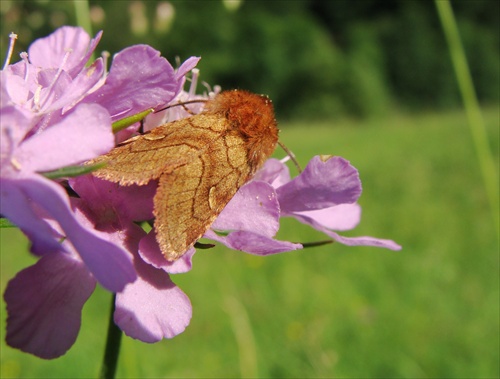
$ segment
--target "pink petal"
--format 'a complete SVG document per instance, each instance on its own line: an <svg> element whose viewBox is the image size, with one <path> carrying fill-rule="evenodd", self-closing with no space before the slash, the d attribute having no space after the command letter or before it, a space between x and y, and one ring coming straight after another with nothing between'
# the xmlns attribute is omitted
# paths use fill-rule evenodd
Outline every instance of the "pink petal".
<svg viewBox="0 0 500 379"><path fill-rule="evenodd" d="M263 255L261 256L291 251L303 248L301 244L292 243L287 241L281 241L251 232L241 231L233 232L226 236L220 236L211 230L208 230L203 237L219 242L232 249L237 250L256 255Z"/></svg>
<svg viewBox="0 0 500 379"><path fill-rule="evenodd" d="M0 104L2 108L2 114L3 112L3 108L12 105L24 106L28 101L30 95L30 91L28 83L24 79L23 77L14 74L11 70L8 69L0 72L1 88Z"/></svg>
<svg viewBox="0 0 500 379"><path fill-rule="evenodd" d="M274 189L270 184L260 181L251 181L239 189L235 195L223 210L212 225L211 229L222 231L250 231L264 236L271 237L275 235L279 228L279 222L280 212L278 200Z"/></svg>
<svg viewBox="0 0 500 379"><path fill-rule="evenodd" d="M4 296L7 306L7 326L6 343L11 346L45 359L52 359L61 356L74 344L80 328L82 307L95 288L95 280L87 270L82 263L62 253L54 253L42 257L36 264L21 271L8 283Z"/></svg>
<svg viewBox="0 0 500 379"><path fill-rule="evenodd" d="M176 76L177 80L182 80L184 76L194 68L197 64L201 58L199 57L195 57L193 56L184 61L176 71Z"/></svg>
<svg viewBox="0 0 500 379"><path fill-rule="evenodd" d="M104 66L102 58L98 58L92 65L83 69L72 81L65 89L63 97L51 105L50 110L54 110L63 108L62 114L67 112L81 100L99 81L102 77L104 70Z"/></svg>
<svg viewBox="0 0 500 379"><path fill-rule="evenodd" d="M403 248L392 240L380 239L372 237L367 236L357 237L344 237L324 227L318 223L313 219L306 216L295 215L294 217L303 223L308 224L312 226L316 229L326 234L332 238L336 241L348 246L370 246L384 248L397 251Z"/></svg>
<svg viewBox="0 0 500 379"><path fill-rule="evenodd" d="M35 65L44 68L60 68L64 60L65 55L70 52L66 62L62 67L66 71L73 77L77 75L82 69L100 40L102 32L98 33L95 38L91 41L89 36L82 27L63 26L48 36L37 40L32 43L28 50L28 54L30 62Z"/></svg>
<svg viewBox="0 0 500 379"><path fill-rule="evenodd" d="M256 174L253 179L254 180L263 181L271 184L274 188L278 188L291 180L289 170L287 166L281 161L277 159L271 158L266 161L264 165Z"/></svg>
<svg viewBox="0 0 500 379"><path fill-rule="evenodd" d="M0 125L0 162L2 170L1 175L2 177L9 176L14 171L17 176L18 168L13 167L12 160L18 146L32 125L33 114L15 106L8 106L1 108L0 113L1 124Z"/></svg>
<svg viewBox="0 0 500 379"><path fill-rule="evenodd" d="M326 228L340 231L351 230L359 224L361 216L361 207L356 203L352 204L342 204L335 206L318 210L297 212L293 215L304 216L315 221Z"/></svg>
<svg viewBox="0 0 500 379"><path fill-rule="evenodd" d="M33 205L30 200L16 184L16 181L5 178L0 178L0 185L1 189L0 196L0 213L7 218L17 226L25 233L32 243L31 250L34 254L40 255L61 250L60 244L54 236L53 231L47 222L39 217L34 211L32 207Z"/></svg>
<svg viewBox="0 0 500 379"><path fill-rule="evenodd" d="M185 273L191 270L192 266L192 258L197 250L192 247L177 260L173 262L168 261L163 255L156 241L156 235L153 228L148 235L142 238L139 244L139 253L142 259L154 267L161 269L171 274Z"/></svg>
<svg viewBox="0 0 500 379"><path fill-rule="evenodd" d="M54 67L49 69L44 69L38 72L37 77L37 83L41 88L39 96L39 99L35 105L33 111L43 113L48 113L53 109L52 105L58 102L64 104L65 100L64 94L67 88L71 85L72 79L70 75L64 71L58 74L58 70Z"/></svg>
<svg viewBox="0 0 500 379"><path fill-rule="evenodd" d="M156 269L137 258L135 262L137 272L139 276L135 282L127 285L123 291L117 294L114 318L116 324L130 337L149 343L153 343L165 338L172 338L184 331L190 321L192 314L192 308L189 299L170 279L166 272Z"/></svg>
<svg viewBox="0 0 500 379"><path fill-rule="evenodd" d="M69 114L59 123L54 125L40 133L32 136L20 145L16 153L16 159L20 164L23 171L48 171L69 165L76 164L107 152L114 146L114 139L111 129L111 122L108 112L100 106L95 104L80 104L73 112Z"/></svg>
<svg viewBox="0 0 500 379"><path fill-rule="evenodd" d="M294 212L306 211L325 208L345 203L355 203L361 193L361 183L359 179L358 171L346 160L340 157L334 157L328 158L325 162L320 156L315 156L308 164L302 173L289 182L277 189L278 197L283 215L289 215Z"/></svg>
<svg viewBox="0 0 500 379"><path fill-rule="evenodd" d="M154 108L167 103L174 98L180 88L180 84L176 78L174 69L166 59L160 56L160 52L146 45L136 45L127 48L115 55L105 84L96 91L85 98L85 102L102 104L112 116L113 121L136 114L149 108Z"/></svg>
<svg viewBox="0 0 500 379"><path fill-rule="evenodd" d="M376 238L367 236L355 237L344 237L337 234L333 232L329 231L327 234L329 235L337 241L347 246L369 246L382 248L386 248L394 251L398 251L402 249L400 245L391 240L383 239Z"/></svg>
<svg viewBox="0 0 500 379"><path fill-rule="evenodd" d="M8 66L3 72L4 72L10 75L11 74L21 79L24 83L25 88L28 92L26 93L33 97L33 93L37 90L38 84L36 79L37 75L41 68L29 63L26 54L26 58L24 58L20 61L14 64ZM19 105L23 105L24 103L19 103Z"/></svg>
<svg viewBox="0 0 500 379"><path fill-rule="evenodd" d="M156 192L157 183L152 181L146 185L142 186L133 185L129 186L124 186L97 178L91 175L77 177L69 180L70 185L81 198L85 199L86 205L96 215L95 222L101 224L106 222L111 223L116 217L122 224L134 221L145 221L153 218L153 197Z"/></svg>
<svg viewBox="0 0 500 379"><path fill-rule="evenodd" d="M38 175L26 176L15 181L18 188L24 195L47 212L59 225L84 262L102 286L113 292L121 291L126 284L135 280L136 276L132 263L132 258L129 252L111 241L107 233L97 231L89 221L82 217L77 220L71 208L65 191L57 184Z"/></svg>

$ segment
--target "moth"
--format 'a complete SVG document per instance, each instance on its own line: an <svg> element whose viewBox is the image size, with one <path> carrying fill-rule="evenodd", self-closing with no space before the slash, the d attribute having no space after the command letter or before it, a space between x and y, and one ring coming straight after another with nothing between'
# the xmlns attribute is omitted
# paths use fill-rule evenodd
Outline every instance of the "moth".
<svg viewBox="0 0 500 379"><path fill-rule="evenodd" d="M240 90L222 92L206 102L203 111L196 115L159 126L147 133L132 138L118 145L108 153L89 162L90 164L105 163L104 167L92 173L97 177L123 185L144 185L153 180L158 180L158 187L153 200L155 221L156 238L161 251L167 260L174 261L183 255L206 231L241 186L248 182L273 152L278 141L278 130L272 103L268 97Z"/></svg>

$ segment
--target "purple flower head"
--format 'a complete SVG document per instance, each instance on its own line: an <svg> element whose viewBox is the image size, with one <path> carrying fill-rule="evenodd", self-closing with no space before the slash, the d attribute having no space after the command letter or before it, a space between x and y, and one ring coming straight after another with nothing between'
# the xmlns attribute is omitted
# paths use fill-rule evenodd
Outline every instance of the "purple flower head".
<svg viewBox="0 0 500 379"><path fill-rule="evenodd" d="M115 137L110 129L113 120L170 102L181 90L185 74L197 63L198 58L190 58L177 71L151 47L142 45L127 48L115 56L109 74L105 73L102 58L85 68L86 63L97 45L102 33L92 39L80 28L62 27L46 38L35 41L19 63L8 65L1 73L0 144L0 213L19 227L32 242L31 251L41 257L37 264L22 271L9 283L5 296L8 312L7 341L10 345L44 358L53 358L62 354L73 344L79 329L81 308L97 282L112 292L122 292L117 298L119 324L127 334L147 341L164 336L168 338L181 331L189 323L190 311L189 300L170 280L164 271L154 275L150 269L144 269L137 254L139 241L145 234L131 219L151 219L150 192L141 200L134 196L131 208L125 202L117 203L130 193L110 199L107 184L96 183L87 178L75 179L72 183L81 199L69 198L62 182L50 181L42 173L77 164L107 152L115 145ZM146 293L155 289L158 296L177 302L178 307L168 315L158 315L145 325L134 313L145 306L129 293ZM145 186L140 192L151 191L152 186ZM33 286L40 291L26 289ZM146 271L152 277L143 277Z"/></svg>
<svg viewBox="0 0 500 379"><path fill-rule="evenodd" d="M103 75L104 69L102 59L99 59L87 68L84 67L101 38L102 32L98 33L95 38L91 40L87 33L81 28L73 27L62 27L49 36L36 41L29 47L29 54L22 53L20 62L7 66L2 72L2 83L8 96L2 101L4 105L13 105L28 110L34 114L36 123L32 127L34 133L58 122L64 113L70 109L96 85Z"/></svg>
<svg viewBox="0 0 500 379"><path fill-rule="evenodd" d="M18 226L32 241L32 252L41 255L65 250L58 237L54 234L48 220L53 220L59 225L65 238L83 257L101 253L119 257L123 260L121 281L115 284L115 288L123 288L126 283L135 279L131 258L123 250L104 239L94 230L83 225L76 219L65 190L61 185L44 177L39 173L77 164L108 151L114 144L109 113L99 104L77 104L63 115L61 108L66 105L61 98L65 92L64 86L71 87L80 76L76 69L84 67L80 62L84 57L74 60L59 57L63 49L68 55L73 50L79 52L85 51L87 59L96 42L89 48L89 39L83 38L79 28L60 28L46 40L39 40L34 43L34 61L46 63L42 66L36 66L25 59L19 63L8 67L1 74L2 94L14 94L3 99L0 111L1 119L0 131L2 138L1 150L0 197L0 212ZM46 49L55 48L54 54L61 59L57 69L52 67L54 60L43 61L44 54L39 55L45 42ZM58 49L53 47L57 40L65 44ZM19 103L19 93L27 96ZM76 80L71 82L70 70Z"/></svg>
<svg viewBox="0 0 500 379"><path fill-rule="evenodd" d="M121 280L120 260L115 256L104 254L86 256L77 253L67 239L61 244L64 249L57 253L43 255L36 264L23 270L9 282L4 296L8 313L6 341L9 345L46 359L55 358L65 353L75 342L80 327L82 307L93 291L97 280L104 286L117 293L116 301L115 322L127 335L145 342L156 342L164 338L171 338L183 331L189 323L192 311L189 299L171 280L168 274L143 262L137 253L139 242L147 234L132 220L152 218L152 198L156 189L155 182L145 186L122 187L87 175L70 180L72 187L81 197L70 200L78 221L101 235L108 241L126 251L133 262L134 272L138 278L119 289L114 285ZM54 235L63 236L53 230Z"/></svg>
<svg viewBox="0 0 500 379"><path fill-rule="evenodd" d="M273 239L279 227L279 217L292 217L326 234L338 242L349 246L360 245L383 247L394 250L401 250L400 246L392 241L368 237L347 238L339 235L332 230L344 231L352 229L359 223L361 212L360 207L356 202L361 193L361 184L357 170L346 160L340 157L315 156L300 175L291 180L288 169L281 160L269 159L251 182L242 187L226 207L204 237L218 241L231 248L258 255L268 255L302 248L302 245ZM227 235L220 235L222 230Z"/></svg>
<svg viewBox="0 0 500 379"><path fill-rule="evenodd" d="M83 67L100 40L101 32L92 40L81 28L62 27L49 36L35 41L29 49L29 61L26 54L21 62L9 66L1 72L2 106L0 110L2 143L1 148L2 214L10 219L28 235L33 243L32 251L38 254L59 249L59 243L47 236L47 227L37 208L41 208L58 222L72 217L67 196L59 185L44 178L39 173L77 164L109 151L114 145L114 137L111 131L111 118L159 106L171 100L180 92L184 74L197 63L198 58L190 58L181 68L183 73L176 73L168 62L155 50L147 46L133 46L117 54L105 81L101 80L103 72L102 59L87 68ZM78 240L82 231L77 222L62 222L67 238ZM31 196L30 192L43 195Z"/></svg>
<svg viewBox="0 0 500 379"><path fill-rule="evenodd" d="M387 248L393 250L400 250L401 246L390 240L386 240L369 237L357 237L353 238L343 237L332 231L332 229L343 231L352 229L359 223L361 212L359 206L356 202L361 194L361 184L357 170L344 158L327 156L316 156L308 164L302 173L292 180L277 186L276 190L280 203L282 215L292 217L328 235L336 241L349 246L361 245Z"/></svg>
<svg viewBox="0 0 500 379"><path fill-rule="evenodd" d="M83 226L93 231L111 246L119 247L126 254L127 260L123 260L122 255L110 254L100 246L90 245L88 249L77 252L69 239L64 239L59 251L43 255L36 264L23 270L8 283L4 297L7 304L8 315L6 341L11 346L46 359L55 358L65 353L72 345L76 339L80 325L82 307L93 291L97 281L107 288L113 291L123 290L124 284L118 287L118 283L130 282L129 278L124 282L123 273L127 271L132 264L133 255L126 248L130 245L120 244L122 235L118 232L113 234L97 230L97 220L93 218L80 199L72 198L71 204L75 219ZM58 223L52 220L46 220L54 237L61 239L65 236ZM92 246L100 254L92 254Z"/></svg>

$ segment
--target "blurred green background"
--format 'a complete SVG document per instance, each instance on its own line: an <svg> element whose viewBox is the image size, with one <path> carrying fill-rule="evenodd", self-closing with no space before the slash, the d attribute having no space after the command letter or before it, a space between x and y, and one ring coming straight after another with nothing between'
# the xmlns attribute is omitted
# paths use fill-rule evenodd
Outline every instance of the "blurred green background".
<svg viewBox="0 0 500 379"><path fill-rule="evenodd" d="M360 200L364 212L360 226L345 235L369 235L393 239L404 246L402 252L394 252L364 247L350 248L337 244L263 258L221 248L198 252L192 272L172 278L190 296L194 312L190 327L175 339L149 345L124 337L118 372L119 377L312 377L499 378L499 258L498 231L494 224L442 30L433 1L321 1L216 1L89 1L93 32L105 30L98 49L114 53L134 43L147 43L160 50L172 62L194 55L200 56L201 79L224 88L243 88L270 95L276 106L283 141L304 165L315 154L342 155L359 169L364 191ZM491 0L452 1L498 170L500 61L499 2ZM74 347L64 357L47 362L10 348L4 343L5 303L1 304L0 378L95 377L99 371L104 347L110 294L98 288L84 308L82 329ZM12 30L19 35L16 53L26 50L31 41L65 24L77 25L74 2L64 1L1 1L1 57L5 56L7 37ZM1 291L18 270L34 262L27 252L29 242L15 229L0 229ZM304 242L320 240L325 237L291 220L284 220L278 238Z"/></svg>

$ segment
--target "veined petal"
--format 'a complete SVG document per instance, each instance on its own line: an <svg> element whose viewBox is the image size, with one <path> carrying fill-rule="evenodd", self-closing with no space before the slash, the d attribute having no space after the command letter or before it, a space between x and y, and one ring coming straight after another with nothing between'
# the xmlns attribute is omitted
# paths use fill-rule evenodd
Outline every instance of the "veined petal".
<svg viewBox="0 0 500 379"><path fill-rule="evenodd" d="M7 306L7 326L6 343L11 346L45 359L52 359L61 356L74 344L80 328L82 307L95 288L95 280L82 263L63 253L54 253L42 257L36 264L21 271L8 283L4 296Z"/></svg>
<svg viewBox="0 0 500 379"><path fill-rule="evenodd" d="M0 117L1 121L0 126L0 155L1 177L10 176L13 168L17 173L20 169L13 166L12 160L19 144L31 127L31 123L34 118L32 113L14 106L8 106L0 109ZM14 165L18 163L14 158Z"/></svg>
<svg viewBox="0 0 500 379"><path fill-rule="evenodd" d="M82 58L79 63L73 66L69 71L71 76L74 77L78 75L82 70L91 57L94 52L94 51L99 43L103 33L102 29L101 31L97 32L94 38L91 39L86 51L85 55Z"/></svg>
<svg viewBox="0 0 500 379"><path fill-rule="evenodd" d="M279 229L279 224L280 210L278 200L274 189L270 184L260 181L251 181L240 188L223 210L212 225L211 229L222 231L251 231L258 234L269 237L273 237Z"/></svg>
<svg viewBox="0 0 500 379"><path fill-rule="evenodd" d="M160 52L147 45L136 45L125 49L114 56L109 74L104 85L83 100L89 103L97 103L105 107L112 116L112 120L115 121L135 114L150 108L154 108L167 103L178 93L180 84L177 79L174 69L166 59L160 56Z"/></svg>
<svg viewBox="0 0 500 379"><path fill-rule="evenodd" d="M165 338L172 338L184 331L190 321L192 314L192 308L189 299L170 279L168 274L145 263L137 257L135 263L136 269L139 276L136 281L127 285L123 291L117 294L114 321L128 336L149 343L153 343Z"/></svg>
<svg viewBox="0 0 500 379"><path fill-rule="evenodd" d="M287 183L277 189L278 197L283 215L289 215L294 212L312 210L325 208L345 203L355 203L361 193L361 183L359 179L358 171L346 160L340 157L332 157L324 161L319 156L315 156L308 164L302 173Z"/></svg>
<svg viewBox="0 0 500 379"><path fill-rule="evenodd" d="M37 77L37 83L41 88L38 101L34 101L32 111L39 114L48 113L53 109L58 109L52 105L55 103L65 104L66 99L65 99L64 95L66 91L72 83L72 78L67 72L63 71L59 73L56 68L47 68L49 69L44 69L38 72Z"/></svg>
<svg viewBox="0 0 500 379"><path fill-rule="evenodd" d="M335 206L318 210L297 212L292 215L304 216L329 229L341 231L350 230L357 226L359 224L361 217L361 207L356 203L352 204L342 204Z"/></svg>
<svg viewBox="0 0 500 379"><path fill-rule="evenodd" d="M62 121L39 133L25 140L17 149L16 158L20 165L22 170L31 172L36 171L40 172L52 170L69 165L76 164L95 157L108 151L114 146L114 139L111 129L111 122L108 112L100 106L95 104L80 104L72 113L67 115Z"/></svg>
<svg viewBox="0 0 500 379"><path fill-rule="evenodd" d="M130 253L119 246L109 241L106 233L94 230L90 223L86 224L84 219L77 220L71 208L66 194L60 186L53 182L38 175L32 175L17 179L16 184L26 197L40 206L59 224L64 233L87 266L102 286L113 292L121 291L127 283L136 280L136 274L134 270Z"/></svg>
<svg viewBox="0 0 500 379"><path fill-rule="evenodd" d="M278 188L291 180L290 175L289 168L281 161L275 158L271 158L266 161L263 166L256 174L253 179L266 182L270 184L275 188Z"/></svg>
<svg viewBox="0 0 500 379"><path fill-rule="evenodd" d="M30 91L28 83L20 76L14 74L11 70L7 69L0 72L0 88L1 92L0 101L0 106L3 108L12 105L16 105L21 107L25 105L28 101L30 95Z"/></svg>
<svg viewBox="0 0 500 379"><path fill-rule="evenodd" d="M28 49L29 59L32 64L44 68L60 68L63 63L62 69L69 73L73 78L82 70L99 41L103 32L99 32L92 41L90 37L84 29L80 27L63 26L48 36L37 40L32 43ZM64 58L69 51L69 55L65 63Z"/></svg>
<svg viewBox="0 0 500 379"><path fill-rule="evenodd" d="M34 254L41 255L61 250L61 245L55 237L52 229L47 222L39 217L33 210L33 205L30 200L18 186L16 181L8 178L0 178L0 213L6 217L17 226L25 233L32 243L31 250Z"/></svg>
<svg viewBox="0 0 500 379"><path fill-rule="evenodd" d="M139 254L144 261L156 268L161 269L168 273L173 274L184 273L190 271L192 267L192 259L196 251L192 246L187 252L174 262L167 261L167 260L163 255L156 241L156 235L153 228L148 235L142 238L139 244Z"/></svg>
<svg viewBox="0 0 500 379"><path fill-rule="evenodd" d="M67 112L77 104L99 81L102 77L104 70L103 62L102 58L98 58L93 64L88 67L83 69L71 82L71 83L64 88L64 95L52 103L48 109L48 112L62 108L62 112L63 114Z"/></svg>
<svg viewBox="0 0 500 379"><path fill-rule="evenodd" d="M296 214L294 217L303 223L308 224L312 226L316 229L326 234L332 238L336 241L348 246L370 246L384 248L397 251L403 248L392 240L380 239L372 237L367 236L357 237L344 237L326 228L318 223L313 219L306 216Z"/></svg>
<svg viewBox="0 0 500 379"><path fill-rule="evenodd" d="M176 71L176 76L177 80L182 80L183 77L195 67L201 58L192 56L182 63L178 69Z"/></svg>
<svg viewBox="0 0 500 379"><path fill-rule="evenodd" d="M91 175L86 175L70 179L69 184L81 198L85 199L86 206L96 215L95 223L99 226L107 223L110 224L114 223L114 219L119 219L121 224L130 223L134 221L143 221L153 219L153 197L156 191L157 183L152 181L146 185L142 186L133 185L129 186L120 186L119 184L104 180Z"/></svg>

